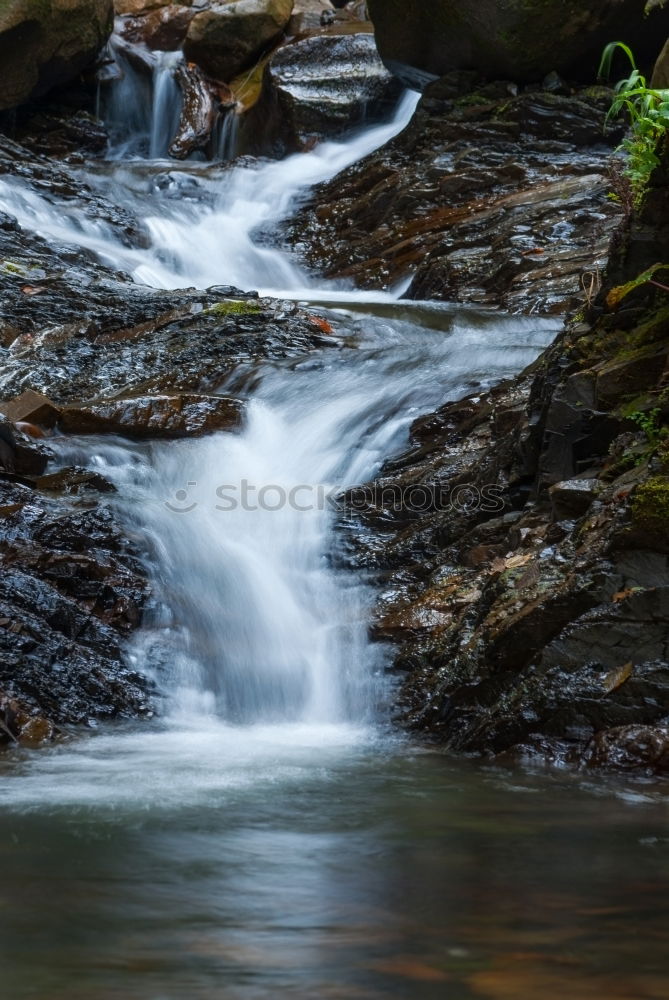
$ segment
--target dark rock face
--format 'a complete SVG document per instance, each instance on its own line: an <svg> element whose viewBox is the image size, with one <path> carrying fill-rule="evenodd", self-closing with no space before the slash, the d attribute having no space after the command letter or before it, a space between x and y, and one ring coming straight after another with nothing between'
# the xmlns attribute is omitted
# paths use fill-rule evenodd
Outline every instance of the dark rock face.
<svg viewBox="0 0 669 1000"><path fill-rule="evenodd" d="M50 739L60 726L83 723L95 719L144 714L150 710L151 694L146 680L124 664L123 647L132 629L137 627L149 591L136 547L123 536L99 489L113 489L85 471L59 480L27 473L25 461L17 461L14 475L0 474L0 716L0 741Z"/></svg>
<svg viewBox="0 0 669 1000"><path fill-rule="evenodd" d="M462 74L439 81L427 90L409 127L388 145L316 190L312 200L289 225L287 235L311 266L324 270L328 277L349 278L362 287L389 287L413 272L414 278L406 296L501 306L510 311L555 312L596 289L606 260L610 236L621 214L610 200L606 153L621 137L604 124L611 94L602 89L564 97L541 90L514 97L507 84L495 84L472 91L476 79Z"/></svg>
<svg viewBox="0 0 669 1000"><path fill-rule="evenodd" d="M643 205L615 241L607 286L582 322L574 322L528 373L487 393L452 403L413 425L414 449L388 465L380 479L350 497L371 533L361 536L362 564L383 572L387 584L375 629L377 637L401 644L396 666L405 673L404 709L406 724L431 732L454 750L482 753L531 752L596 766L666 771L666 731L669 689L669 488L668 312L665 292L640 284L627 296L609 286L614 274L633 282L649 230L661 246L669 196L664 165L656 172ZM423 505L408 505L407 496L422 490Z"/></svg>
<svg viewBox="0 0 669 1000"><path fill-rule="evenodd" d="M666 12L656 11L650 17L651 25L644 21L646 0L596 0L587 4L557 0L480 0L475 4L457 0L434 0L430 5L417 0L369 0L368 7L375 29L380 52L387 66L409 86L419 90L430 80L457 69L475 69L490 78L503 77L519 82L541 80L550 69L585 80L593 80L602 49L608 42L621 38L634 45L648 39L654 40L666 24Z"/></svg>
<svg viewBox="0 0 669 1000"><path fill-rule="evenodd" d="M373 35L365 31L340 34L316 34L280 47L269 62L270 83L277 90L280 111L286 127L295 134L297 145L338 136L367 121L389 118L393 107L400 95L401 84L388 73L378 56Z"/></svg>
<svg viewBox="0 0 669 1000"><path fill-rule="evenodd" d="M0 64L2 68L2 79L0 83L0 110L17 107L31 98L38 97L57 85L68 82L90 63L107 40L112 27L112 0L50 0L49 4L37 0L11 0L0 7Z"/></svg>

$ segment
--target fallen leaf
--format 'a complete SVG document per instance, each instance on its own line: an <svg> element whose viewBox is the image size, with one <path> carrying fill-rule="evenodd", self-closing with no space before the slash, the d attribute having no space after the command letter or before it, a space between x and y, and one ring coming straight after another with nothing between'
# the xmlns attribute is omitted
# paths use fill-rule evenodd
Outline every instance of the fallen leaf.
<svg viewBox="0 0 669 1000"><path fill-rule="evenodd" d="M632 588L629 588L624 590L614 593L611 600L616 603L620 602L624 600L629 596L635 592Z"/></svg>
<svg viewBox="0 0 669 1000"><path fill-rule="evenodd" d="M309 315L309 319L312 324L320 329L324 334L332 334L334 331L332 326L328 321L321 317L313 315Z"/></svg>
<svg viewBox="0 0 669 1000"><path fill-rule="evenodd" d="M530 554L523 555L518 555L505 559L505 567L508 569L514 569L524 565L530 561L534 557Z"/></svg>
<svg viewBox="0 0 669 1000"><path fill-rule="evenodd" d="M36 286L26 285L21 287L21 290L23 294L31 296L40 294L48 290L43 286Z"/></svg>
<svg viewBox="0 0 669 1000"><path fill-rule="evenodd" d="M624 665L609 672L604 678L602 684L606 694L612 693L623 685L633 673L633 663L630 661Z"/></svg>

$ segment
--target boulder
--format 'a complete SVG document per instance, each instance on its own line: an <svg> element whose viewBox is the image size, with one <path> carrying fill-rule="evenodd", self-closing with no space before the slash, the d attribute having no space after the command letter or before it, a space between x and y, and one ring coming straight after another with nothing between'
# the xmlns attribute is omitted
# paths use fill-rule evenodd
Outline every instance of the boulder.
<svg viewBox="0 0 669 1000"><path fill-rule="evenodd" d="M413 88L422 89L426 82L455 69L477 69L490 78L504 78L516 81L539 81L552 69L568 76L593 80L601 52L605 44L620 38L635 46L653 38L666 15L660 10L654 11L644 24L645 0L595 0L587 4L550 0L538 4L529 0L480 0L475 4L454 0L436 0L431 4L413 0L368 0L369 13L375 25L379 50L387 66Z"/></svg>
<svg viewBox="0 0 669 1000"><path fill-rule="evenodd" d="M208 76L221 81L229 81L246 68L251 66L276 43L288 25L293 7L293 0L233 0L233 2L214 3L208 8L199 12L190 23L184 46L184 52L187 60L197 63Z"/></svg>
<svg viewBox="0 0 669 1000"><path fill-rule="evenodd" d="M335 137L366 121L387 119L400 95L400 84L385 68L377 53L373 34L364 31L355 33L335 34L327 33L306 37L278 49L271 60L269 70L271 81L278 94L282 115L300 144L315 139Z"/></svg>
<svg viewBox="0 0 669 1000"><path fill-rule="evenodd" d="M53 87L70 81L89 64L106 41L111 30L113 13L112 0L50 0L49 4L40 0L9 0L0 6L0 64L3 70L0 85L0 110L13 108L45 93Z"/></svg>

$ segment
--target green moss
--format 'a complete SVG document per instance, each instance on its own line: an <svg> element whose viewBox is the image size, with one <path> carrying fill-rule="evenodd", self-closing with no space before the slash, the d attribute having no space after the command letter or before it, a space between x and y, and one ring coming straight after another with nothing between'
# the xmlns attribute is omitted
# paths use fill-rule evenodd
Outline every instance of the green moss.
<svg viewBox="0 0 669 1000"><path fill-rule="evenodd" d="M8 260L4 260L0 262L0 267L4 272L21 276L26 276L26 268L21 265Z"/></svg>
<svg viewBox="0 0 669 1000"><path fill-rule="evenodd" d="M669 477L663 476L656 476L639 485L634 492L631 506L633 522L635 526L654 538L660 538L669 544Z"/></svg>
<svg viewBox="0 0 669 1000"><path fill-rule="evenodd" d="M233 315L252 315L260 313L262 310L259 304L255 301L243 300L234 300L230 299L216 304L204 310L204 315L220 315L224 316Z"/></svg>

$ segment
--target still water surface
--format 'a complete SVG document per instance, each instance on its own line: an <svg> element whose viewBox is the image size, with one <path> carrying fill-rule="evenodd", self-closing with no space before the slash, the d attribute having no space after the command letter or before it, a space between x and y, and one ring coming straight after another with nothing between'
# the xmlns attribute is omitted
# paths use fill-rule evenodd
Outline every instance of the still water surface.
<svg viewBox="0 0 669 1000"><path fill-rule="evenodd" d="M49 754L1 765L23 774L23 795L0 815L0 948L3 997L66 1000L240 1000L392 997L459 1000L557 1000L561 998L666 999L669 981L667 877L669 870L666 790L650 784L610 782L557 773L512 773L409 746L387 734L322 727L254 727L240 731L213 722L197 731L157 724L96 737L68 749ZM105 785L105 763L119 752L119 737L141 774L128 770L122 782L114 766ZM165 771L165 756L174 758L173 781Z"/></svg>

